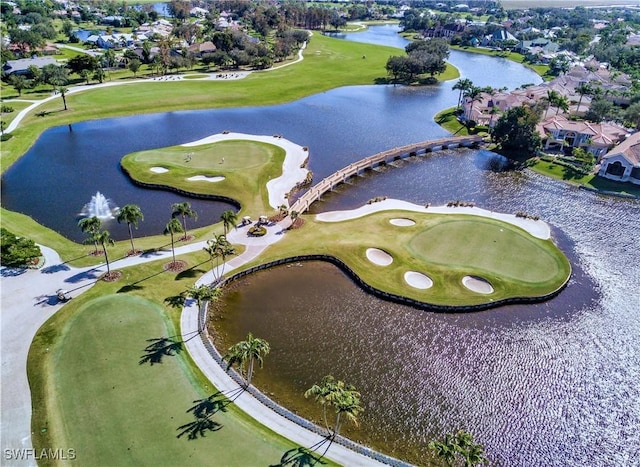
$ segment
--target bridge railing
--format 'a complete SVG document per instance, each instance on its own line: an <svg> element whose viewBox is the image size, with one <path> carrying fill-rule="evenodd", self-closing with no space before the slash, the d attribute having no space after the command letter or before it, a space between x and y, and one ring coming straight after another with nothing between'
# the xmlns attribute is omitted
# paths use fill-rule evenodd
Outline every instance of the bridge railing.
<svg viewBox="0 0 640 467"><path fill-rule="evenodd" d="M312 187L305 193L292 205L290 210L301 214L307 211L312 203L318 200L324 194L353 176L357 176L361 171L373 169L374 167L413 155L419 155L449 147L468 147L480 144L484 141L481 136L470 136L450 137L433 140L429 140L404 146L381 152L352 163L328 176Z"/></svg>

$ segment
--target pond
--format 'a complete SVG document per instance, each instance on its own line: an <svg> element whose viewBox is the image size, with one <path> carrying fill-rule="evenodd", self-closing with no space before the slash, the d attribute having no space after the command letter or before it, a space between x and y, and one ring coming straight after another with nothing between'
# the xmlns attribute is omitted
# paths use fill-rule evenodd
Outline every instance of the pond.
<svg viewBox="0 0 640 467"><path fill-rule="evenodd" d="M420 463L428 440L459 428L471 430L497 465L637 465L640 442L640 338L638 239L639 202L595 195L526 171L505 170L502 158L486 151L463 150L440 153L355 179L314 206L315 211L353 208L380 194L422 203L442 204L455 199L471 201L488 210L535 213L554 225L553 236L573 264L574 272L568 287L555 299L538 305L514 306L472 314L437 314L385 302L365 294L333 267L319 262L275 269L248 278L228 293L221 321L217 322L227 344L244 338L248 331L271 342L273 349L255 380L292 407L317 409L300 394L329 372L356 385L363 395L362 427L348 434L392 455ZM452 82L432 87L357 86L338 89L279 106L160 114L89 122L47 130L24 157L2 177L2 206L25 213L70 237L77 238L76 214L98 189L117 204L139 203L146 215L139 232L158 233L169 218L169 193L135 189L119 170L119 158L132 151L182 143L225 130L264 134L278 133L310 149L310 165L316 181L355 160L388 148L447 134L432 121L437 111L456 104L457 92L451 90ZM529 70L502 59L453 51L451 61L475 84L513 87L540 80ZM214 220L224 207L206 201L195 209Z"/></svg>

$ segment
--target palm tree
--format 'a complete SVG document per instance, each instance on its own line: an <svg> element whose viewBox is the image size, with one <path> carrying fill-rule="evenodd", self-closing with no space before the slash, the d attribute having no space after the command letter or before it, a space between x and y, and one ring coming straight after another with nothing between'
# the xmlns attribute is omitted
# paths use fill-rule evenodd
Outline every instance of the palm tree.
<svg viewBox="0 0 640 467"><path fill-rule="evenodd" d="M96 238L96 234L100 231L101 225L100 219L96 215L91 217L83 218L78 223L79 227L83 233L87 233L89 236L88 241L94 243L95 248L94 255L98 255L98 242Z"/></svg>
<svg viewBox="0 0 640 467"><path fill-rule="evenodd" d="M213 288L206 285L201 285L199 286L193 286L189 287L184 291L182 295L189 298L196 300L198 311L201 311L202 305L210 301L215 301L219 299L222 293L222 289L218 288ZM200 333L205 329L199 329Z"/></svg>
<svg viewBox="0 0 640 467"><path fill-rule="evenodd" d="M229 348L229 352L223 356L223 360L228 362L227 370L235 364L238 364L242 372L247 364L247 370L246 374L247 386L250 386L256 360L262 369L263 363L263 356L266 356L270 350L270 346L268 342L259 338L255 338L250 332L246 340L238 342Z"/></svg>
<svg viewBox="0 0 640 467"><path fill-rule="evenodd" d="M580 110L581 103L584 95L586 94L590 94L591 92L591 87L589 83L584 82L580 84L575 88L576 92L580 95L580 97L576 111L579 112Z"/></svg>
<svg viewBox="0 0 640 467"><path fill-rule="evenodd" d="M95 236L95 239L102 247L104 253L107 269L107 273L106 277L110 277L110 265L107 252L107 245L114 245L115 241L110 237L110 233L106 230L98 232Z"/></svg>
<svg viewBox="0 0 640 467"><path fill-rule="evenodd" d="M474 102L482 100L482 93L484 92L483 88L473 86L465 93L465 97L470 100L470 104L469 111L467 115L467 120L471 120Z"/></svg>
<svg viewBox="0 0 640 467"><path fill-rule="evenodd" d="M336 384L335 378L331 375L326 375L322 380L320 384L315 384L304 393L304 397L307 398L314 396L317 403L321 404L323 411L323 417L326 429L331 434L327 418L327 408L332 402L336 396L338 387Z"/></svg>
<svg viewBox="0 0 640 467"><path fill-rule="evenodd" d="M548 110L550 106L556 106L558 102L558 100L562 97L557 91L550 89L551 90L547 90L547 94L543 99L543 100L547 105L547 107L545 111L544 117L546 120Z"/></svg>
<svg viewBox="0 0 640 467"><path fill-rule="evenodd" d="M228 231L231 227L236 225L238 215L234 211L230 210L226 210L221 214L220 219L222 221L224 230L224 235L227 235Z"/></svg>
<svg viewBox="0 0 640 467"><path fill-rule="evenodd" d="M464 430L460 430L454 435L447 433L442 441L433 441L428 444L429 449L434 453L436 457L443 461L446 466L463 465L466 467L473 467L479 464L484 465L489 465L489 460L484 454L484 448L481 444L475 443L472 434Z"/></svg>
<svg viewBox="0 0 640 467"><path fill-rule="evenodd" d="M182 216L182 220L184 236L182 239L184 240L188 239L186 222L186 217L197 219L197 213L193 210L188 202L184 202L182 203L174 203L172 206L172 217Z"/></svg>
<svg viewBox="0 0 640 467"><path fill-rule="evenodd" d="M459 96L458 101L457 108L460 108L461 103L463 94L467 92L473 87L473 83L470 79L466 78L462 78L453 85L452 90L459 90Z"/></svg>
<svg viewBox="0 0 640 467"><path fill-rule="evenodd" d="M133 240L132 225L137 229L138 225L138 220L144 220L143 214L139 206L132 204L127 204L120 209L117 215L117 219L118 223L126 222L128 227L131 244L131 255L135 255L136 253Z"/></svg>
<svg viewBox="0 0 640 467"><path fill-rule="evenodd" d="M171 242L173 259L173 264L177 263L175 257L174 238L174 234L177 233L183 232L182 226L178 219L173 218L166 224L163 234L170 234L171 238Z"/></svg>
<svg viewBox="0 0 640 467"><path fill-rule="evenodd" d="M336 423L334 428L333 437L338 436L341 425L341 416L344 415L349 420L357 426L358 426L357 416L364 410L360 403L360 394L352 385L346 385L345 389L338 394L338 396L333 404L336 409Z"/></svg>
<svg viewBox="0 0 640 467"><path fill-rule="evenodd" d="M284 219L289 213L289 209L287 205L283 204L279 206L278 205L278 209L280 214Z"/></svg>
<svg viewBox="0 0 640 467"><path fill-rule="evenodd" d="M556 113L556 117L561 109L563 112L567 112L569 109L569 101L567 97L562 95L558 95L555 104L557 108Z"/></svg>
<svg viewBox="0 0 640 467"><path fill-rule="evenodd" d="M360 404L360 393L356 391L355 387L340 380L336 381L333 376L329 375L324 377L319 385L315 384L304 393L305 397L314 396L316 401L322 405L324 421L330 436L333 438L339 434L341 423L341 418L343 414L350 420L357 425L357 416L364 410ZM334 406L336 414L336 420L332 431L329 427L326 415L326 410L328 406Z"/></svg>
<svg viewBox="0 0 640 467"><path fill-rule="evenodd" d="M68 110L66 100L66 95L68 92L68 88L63 86L58 89L59 93L60 92L63 102L65 111Z"/></svg>
<svg viewBox="0 0 640 467"><path fill-rule="evenodd" d="M214 235L214 239L207 240L207 246L202 248L209 254L212 265L212 270L214 275L214 279L216 282L223 276L226 259L226 257L235 254L235 249L227 239L225 235ZM222 267L220 272L216 273L221 261ZM215 258L215 264L213 263Z"/></svg>

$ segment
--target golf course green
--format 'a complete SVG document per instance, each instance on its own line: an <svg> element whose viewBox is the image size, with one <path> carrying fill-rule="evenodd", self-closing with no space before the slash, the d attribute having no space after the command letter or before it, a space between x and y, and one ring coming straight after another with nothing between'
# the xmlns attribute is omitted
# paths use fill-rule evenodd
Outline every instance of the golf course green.
<svg viewBox="0 0 640 467"><path fill-rule="evenodd" d="M283 162L285 157L285 150L278 146L257 141L241 140L228 140L195 146L177 146L138 152L126 155L121 161L121 166L132 179L143 184L159 185L193 193L234 199L246 210L258 212L269 209L268 194L266 187L268 181L281 175Z"/></svg>

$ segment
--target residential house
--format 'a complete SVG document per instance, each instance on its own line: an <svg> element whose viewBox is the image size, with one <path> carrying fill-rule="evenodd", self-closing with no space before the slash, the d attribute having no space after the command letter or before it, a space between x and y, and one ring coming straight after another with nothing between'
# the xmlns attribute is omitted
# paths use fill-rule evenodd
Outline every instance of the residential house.
<svg viewBox="0 0 640 467"><path fill-rule="evenodd" d="M128 47L144 41L148 39L146 35L142 34L117 33L109 35L92 35L87 38L85 42L93 44L97 47L104 49Z"/></svg>
<svg viewBox="0 0 640 467"><path fill-rule="evenodd" d="M214 53L217 49L215 45L210 41L205 41L205 42L193 44L188 47L189 52L193 53L196 57L200 57L204 54Z"/></svg>
<svg viewBox="0 0 640 467"><path fill-rule="evenodd" d="M447 23L449 24L435 26L428 29L424 31L423 36L429 38L445 38L449 39L453 37L458 34L460 34L465 31L465 26L460 23Z"/></svg>
<svg viewBox="0 0 640 467"><path fill-rule="evenodd" d="M581 148L597 157L601 157L617 144L625 140L629 134L628 129L609 123L594 123L582 121L572 121L561 115L557 115L546 119L537 125L538 132L544 140L544 150L562 149L566 147Z"/></svg>
<svg viewBox="0 0 640 467"><path fill-rule="evenodd" d="M601 159L600 168L598 172L598 176L617 181L624 182L628 182L640 185L640 132L636 132L628 137L627 139L612 149Z"/></svg>
<svg viewBox="0 0 640 467"><path fill-rule="evenodd" d="M30 66L35 66L40 69L47 65L58 65L58 62L54 59L50 57L35 57L35 58L12 60L8 60L3 67L3 71L7 76L12 74L21 75L27 74Z"/></svg>

